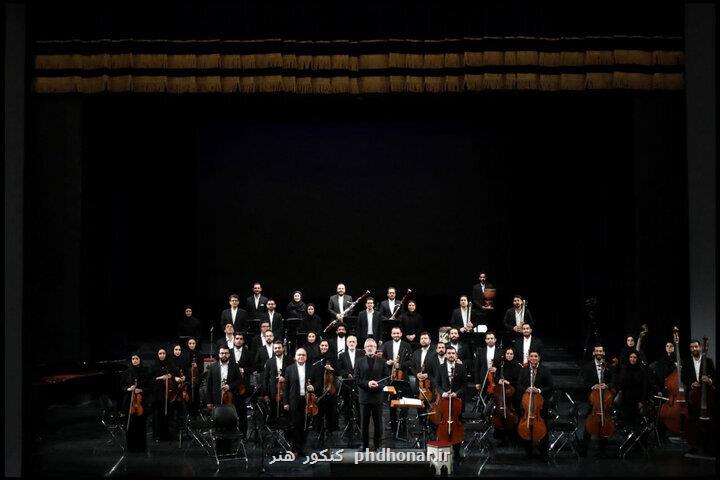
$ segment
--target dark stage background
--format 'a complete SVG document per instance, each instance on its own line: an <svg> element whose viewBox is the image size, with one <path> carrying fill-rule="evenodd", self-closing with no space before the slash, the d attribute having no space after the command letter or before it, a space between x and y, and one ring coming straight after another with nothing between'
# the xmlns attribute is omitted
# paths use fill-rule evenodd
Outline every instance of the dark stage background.
<svg viewBox="0 0 720 480"><path fill-rule="evenodd" d="M30 331L44 332L36 342L53 348L55 360L95 360L120 357L147 340L170 338L187 302L207 326L216 323L230 293L249 296L252 282L258 279L283 310L293 289L300 288L308 301L319 303L321 317L338 281L344 282L353 298L368 287L381 300L388 285L415 291L421 313L433 328L446 323L460 293L469 293L482 268L499 290L497 323L515 291L525 295L538 323L537 336L562 340L580 349L585 337L584 298L597 295L602 334L618 348L625 330L637 333L640 323L651 323L650 347L658 350L675 322L685 327L688 309L686 188L683 93L526 94L328 97L262 96L61 96L32 98L30 155L27 172L26 275L26 315Z"/></svg>

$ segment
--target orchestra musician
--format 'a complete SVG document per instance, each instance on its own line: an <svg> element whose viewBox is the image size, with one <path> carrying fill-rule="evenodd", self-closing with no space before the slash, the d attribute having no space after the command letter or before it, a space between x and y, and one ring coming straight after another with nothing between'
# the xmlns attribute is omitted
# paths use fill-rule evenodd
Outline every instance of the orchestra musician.
<svg viewBox="0 0 720 480"><path fill-rule="evenodd" d="M317 426L319 430L323 418L328 432L330 434L339 429L338 420L338 412L337 395L339 392L337 388L337 382L333 381L336 390L335 394L329 392L325 393L325 372L332 373L334 379L340 372L339 361L337 355L330 348L328 340L322 340L319 344L319 355L317 359L314 363L320 377L323 387L322 391L318 391L318 403L319 409L318 424Z"/></svg>
<svg viewBox="0 0 720 480"><path fill-rule="evenodd" d="M527 366L529 361L529 355L530 351L537 351L541 356L542 354L544 345L540 339L533 335L533 329L532 325L528 323L524 323L521 329L522 336L513 340L513 346L515 351L515 355L518 361L524 365L522 366Z"/></svg>
<svg viewBox="0 0 720 480"><path fill-rule="evenodd" d="M330 348L338 355L345 351L347 347L346 342L348 337L346 337L346 325L343 323L341 323L336 326L335 336L329 338Z"/></svg>
<svg viewBox="0 0 720 480"><path fill-rule="evenodd" d="M306 342L302 347L306 352L306 361L311 364L320 356L319 345L315 332L308 332L306 336Z"/></svg>
<svg viewBox="0 0 720 480"><path fill-rule="evenodd" d="M185 305L184 310L184 316L179 322L177 330L177 334L180 339L189 337L200 338L202 325L200 320L193 316L193 308L189 305Z"/></svg>
<svg viewBox="0 0 720 480"><path fill-rule="evenodd" d="M194 417L199 413L200 403L200 396L199 391L201 383L201 378L199 378L202 373L204 365L201 352L200 353L198 339L191 337L187 339L187 347L183 354L183 364L187 370L184 370L186 378L189 383L192 390L190 395L191 399L188 405L189 414ZM191 373L195 367L198 377L193 380Z"/></svg>
<svg viewBox="0 0 720 480"><path fill-rule="evenodd" d="M264 334L265 342L256 350L254 358L254 370L257 372L264 372L265 367L269 359L273 358L274 354L274 334L269 328L269 322L263 324L267 324L267 329Z"/></svg>
<svg viewBox="0 0 720 480"><path fill-rule="evenodd" d="M485 394L487 390L487 383L486 377L489 372L495 375L498 368L503 357L503 353L500 348L496 346L496 337L494 331L487 331L485 334L485 346L477 349L474 368L474 377L475 387L479 392L482 388L481 394Z"/></svg>
<svg viewBox="0 0 720 480"><path fill-rule="evenodd" d="M646 358L644 353L640 350L636 348L637 343L635 337L629 333L625 338L625 345L622 349L618 357L619 361L617 369L618 373L621 367L629 363L629 357L630 353L634 352L637 354L641 364L646 364Z"/></svg>
<svg viewBox="0 0 720 480"><path fill-rule="evenodd" d="M234 399L236 410L238 414L238 424L241 434L245 435L247 431L247 417L246 400L252 392L250 388L250 381L253 371L253 363L247 345L245 345L245 335L241 332L234 333L234 342L233 349L230 356L230 361L239 374L239 380L238 384L244 386L245 393L241 396L238 392L234 392Z"/></svg>
<svg viewBox="0 0 720 480"><path fill-rule="evenodd" d="M147 368L143 366L139 352L134 352L131 357L131 364L123 374L121 382L124 398L122 409L126 414L130 411L130 403L133 397L133 392L142 396L149 383ZM143 415L131 415L128 420L126 432L126 442L127 452L146 452L146 416L143 412ZM147 408L147 402L142 402L143 408Z"/></svg>
<svg viewBox="0 0 720 480"><path fill-rule="evenodd" d="M585 388L593 392L600 389L614 388L613 379L613 369L605 360L604 345L598 344L593 347L593 359L584 365L581 371ZM586 456L591 436L589 432L585 431L580 447L579 452L580 456ZM598 456L603 458L606 454L608 439L607 438L599 437L599 451Z"/></svg>
<svg viewBox="0 0 720 480"><path fill-rule="evenodd" d="M207 400L207 409L211 410L216 406L223 404L223 393L228 391L235 392L240 381L239 373L230 360L230 349L226 346L221 346L219 350L219 361L212 364L209 368L205 387Z"/></svg>
<svg viewBox="0 0 720 480"><path fill-rule="evenodd" d="M262 285L258 282L253 283L253 295L252 295L246 299L246 310L250 319L259 319L262 313L266 312L266 305L268 298L262 295Z"/></svg>
<svg viewBox="0 0 720 480"><path fill-rule="evenodd" d="M533 316L528 308L524 308L522 295L514 295L513 300L513 307L509 308L505 313L503 323L506 329L505 338L507 343L517 338L522 332L522 328L523 324L529 324L534 327Z"/></svg>
<svg viewBox="0 0 720 480"><path fill-rule="evenodd" d="M347 336L345 341L346 347L340 354L338 358L338 365L340 377L346 380L355 380L358 361L366 353L361 349L357 349L357 337L351 334ZM346 423L350 422L352 415L352 408L354 403L356 413L360 411L358 397L348 385L344 383L340 391L343 399L343 413ZM329 347L331 351L336 351L331 343ZM344 329L344 325L340 325L340 327Z"/></svg>
<svg viewBox="0 0 720 480"><path fill-rule="evenodd" d="M434 384L436 385L437 391L443 398L450 398L459 397L463 402L461 412L463 412L465 407L464 398L467 374L464 365L457 361L457 353L454 347L448 344L445 348L446 361L436 370ZM461 443L452 445L455 457L459 458Z"/></svg>
<svg viewBox="0 0 720 480"><path fill-rule="evenodd" d="M540 363L541 355L537 350L531 349L528 356L528 368L521 368L518 379L518 395L520 398L524 392L533 393L542 395L544 399L543 407L540 414L544 421L547 422L549 401L552 395L553 387L553 378L549 368L545 367ZM547 434L539 442L539 449L542 459L547 461L549 443ZM532 453L533 441L526 441L521 439L527 454L528 459L532 457ZM534 381L530 376L534 374Z"/></svg>
<svg viewBox="0 0 720 480"><path fill-rule="evenodd" d="M423 331L423 320L421 316L417 311L417 305L415 300L409 300L407 303L407 310L400 317L400 328L404 333L406 341L416 345L419 338L419 334Z"/></svg>
<svg viewBox="0 0 720 480"><path fill-rule="evenodd" d="M285 375L286 388L283 400L284 410L289 412L291 420L291 436L295 450L299 456L305 456L304 450L307 436L305 415L306 401L306 394L321 391L321 380L318 374L319 370L311 368L307 362L307 352L302 348L297 348L295 355L295 362L286 367Z"/></svg>
<svg viewBox="0 0 720 480"><path fill-rule="evenodd" d="M282 339L284 335L284 321L282 315L276 311L276 303L274 299L269 298L266 303L266 311L260 314L261 321L268 321L275 338Z"/></svg>
<svg viewBox="0 0 720 480"><path fill-rule="evenodd" d="M316 309L314 303L308 303L306 309L306 316L302 319L299 331L304 333L313 332L317 335L321 336L323 328L322 327L322 320L316 313Z"/></svg>
<svg viewBox="0 0 720 480"><path fill-rule="evenodd" d="M475 309L469 308L469 300L467 295L461 295L459 298L459 307L453 311L450 323L450 326L458 329L460 333L473 332L480 324L478 312Z"/></svg>
<svg viewBox="0 0 720 480"><path fill-rule="evenodd" d="M493 365L496 365L496 378L495 382L498 389L503 384L511 386L518 392L518 381L520 373L523 370L522 365L515 360L515 353L511 345L503 348L504 351L500 358L493 361ZM517 445L519 438L515 428L503 431L501 430L494 430L494 438L501 440L499 446ZM514 397L514 406L516 410L520 405L521 395L517 394Z"/></svg>
<svg viewBox="0 0 720 480"><path fill-rule="evenodd" d="M487 281L487 276L485 272L480 272L478 277L479 283L473 286L472 293L472 302L474 307L478 309L478 312L482 312L487 313L494 308L485 305L484 293L486 289L494 289L494 286Z"/></svg>
<svg viewBox="0 0 720 480"><path fill-rule="evenodd" d="M288 318L297 318L302 320L306 317L308 308L306 304L302 301L302 293L298 290L294 290L291 300L288 304L286 311Z"/></svg>
<svg viewBox="0 0 720 480"><path fill-rule="evenodd" d="M233 324L230 322L223 325L224 336L220 338L215 341L215 346L216 352L222 346L226 346L228 349L232 348L234 340L234 332L235 332Z"/></svg>
<svg viewBox="0 0 720 480"><path fill-rule="evenodd" d="M460 340L460 330L454 327L450 329L449 334L450 340L446 346L451 346L455 349L458 360L465 366L466 371L473 372L472 362L473 360L471 348L465 343Z"/></svg>
<svg viewBox="0 0 720 480"><path fill-rule="evenodd" d="M353 300L351 296L346 294L345 285L341 283L339 283L336 288L336 294L329 297L328 305L329 321L337 320L339 322L343 322L343 312L352 304ZM352 315L352 311L346 313L346 315Z"/></svg>
<svg viewBox="0 0 720 480"><path fill-rule="evenodd" d="M400 303L396 299L396 289L393 287L389 287L387 291L387 299L381 302L379 311L382 317L389 319L400 307ZM399 318L399 311L395 318Z"/></svg>
<svg viewBox="0 0 720 480"><path fill-rule="evenodd" d="M434 392L434 386L432 383L436 374L432 360L436 353L432 347L430 335L428 332L422 331L419 335L420 348L414 351L412 355L409 370L411 375L415 375L419 381L423 381L429 378Z"/></svg>
<svg viewBox="0 0 720 480"><path fill-rule="evenodd" d="M381 352L387 366L387 370L391 371L394 365L395 369L407 374L407 369L411 361L412 351L410 344L402 340L402 332L400 327L393 327L391 331L391 341L383 343ZM397 407L390 406L390 422L388 429L394 432L397 428ZM399 398L399 395L391 395L389 397L389 401ZM402 409L401 414L405 419L407 416L407 410Z"/></svg>
<svg viewBox="0 0 720 480"><path fill-rule="evenodd" d="M373 445L376 450L381 449L382 429L383 384L377 381L384 377L385 370L385 362L375 358L377 343L373 338L366 338L364 345L365 355L358 359L356 366L357 378L357 384L359 388L359 403L361 407L362 429L362 450L369 448L369 426L371 417L373 421Z"/></svg>
<svg viewBox="0 0 720 480"><path fill-rule="evenodd" d="M647 369L641 362L637 350L629 353L628 360L628 364L623 366L614 381L614 385L618 392L619 397L616 397L616 402L619 408L619 412L623 420L626 425L634 425L638 424L641 417L641 410L649 398L649 375Z"/></svg>
<svg viewBox="0 0 720 480"><path fill-rule="evenodd" d="M248 314L246 311L239 307L240 299L237 294L231 294L229 298L229 304L230 308L223 310L221 314L220 323L221 327L231 322L234 328L234 332L246 332L248 325ZM228 348L232 348L230 344Z"/></svg>
<svg viewBox="0 0 720 480"><path fill-rule="evenodd" d="M359 314L356 332L360 342L363 345L366 339L371 338L375 340L378 345L382 343L381 338L382 331L381 326L381 313L374 311L374 301L373 297L369 296L366 299L366 309Z"/></svg>
<svg viewBox="0 0 720 480"><path fill-rule="evenodd" d="M249 345L251 355L253 359L255 359L258 351L263 347L266 341L265 334L270 328L270 325L268 321L260 322L260 333L257 335L255 335ZM271 355L267 357L270 358Z"/></svg>
<svg viewBox="0 0 720 480"><path fill-rule="evenodd" d="M439 372L440 368L445 366L446 358L445 359L446 351L446 344L442 342L438 342L435 346L435 354L430 359L430 363L429 367L437 374ZM434 377L432 380L434 383Z"/></svg>
<svg viewBox="0 0 720 480"><path fill-rule="evenodd" d="M170 406L166 411L165 407L166 395L166 381L170 382L177 378L178 373L171 361L167 357L167 351L163 346L157 350L157 361L150 371L150 377L153 382L152 402L151 409L153 413L153 438L156 443L162 440L170 440L169 424Z"/></svg>
<svg viewBox="0 0 720 480"><path fill-rule="evenodd" d="M283 383L286 381L285 376L286 369L293 361L290 357L284 354L284 346L280 340L273 342L273 357L267 360L262 371L264 372L263 381L265 396L265 401L270 403L271 411L271 415L275 417L279 414L277 407L277 403L275 400L277 391L278 383ZM269 331L266 334L267 336L273 332Z"/></svg>
<svg viewBox="0 0 720 480"><path fill-rule="evenodd" d="M171 423L173 431L178 430L185 422L187 418L188 408L181 391L169 406ZM177 373L178 380L176 382L177 387L182 381L186 386L189 378L189 371L182 348L181 343L175 343L172 347L173 354L171 358L171 361ZM188 396L189 398L189 389Z"/></svg>
<svg viewBox="0 0 720 480"><path fill-rule="evenodd" d="M693 404L692 397L693 397L692 390L701 388L704 383L708 389L714 389L714 381L716 377L716 372L713 360L706 356L705 374L701 373L702 355L702 347L700 341L692 338L689 345L691 356L686 366L683 360L682 381L685 385L688 397L688 419L685 421L688 428L691 424L697 424L700 416L700 404ZM711 456L715 455L715 434L702 436L700 445L696 446L689 441L690 445L689 454L695 454L701 451ZM709 403L707 406L711 419L710 424L715 425L716 419L712 418L712 414L716 406ZM688 440L690 440L690 435L688 431Z"/></svg>

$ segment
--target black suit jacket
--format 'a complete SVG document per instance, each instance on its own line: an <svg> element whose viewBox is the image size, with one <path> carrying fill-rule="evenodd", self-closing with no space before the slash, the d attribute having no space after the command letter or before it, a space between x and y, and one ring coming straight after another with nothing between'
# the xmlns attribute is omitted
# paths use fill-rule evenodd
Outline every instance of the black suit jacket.
<svg viewBox="0 0 720 480"><path fill-rule="evenodd" d="M455 366L454 375L451 384L447 366L447 364L440 365L436 371L434 384L437 385L438 390L442 393L450 391L457 393L457 397L463 398L465 393L465 386L467 382L465 365L456 363Z"/></svg>
<svg viewBox="0 0 720 480"><path fill-rule="evenodd" d="M477 349L474 365L474 382L477 384L482 384L485 379L485 375L489 368L487 360L487 346ZM499 369L502 358L503 360L502 349L496 344L493 359L493 366ZM498 378L497 374L494 378Z"/></svg>
<svg viewBox="0 0 720 480"><path fill-rule="evenodd" d="M515 353L515 358L519 363L523 363L523 341L524 337L522 336L513 340L513 349ZM537 350L542 358L544 345L542 341L534 335L531 335L530 350Z"/></svg>
<svg viewBox="0 0 720 480"><path fill-rule="evenodd" d="M266 305L268 300L268 298L262 295L261 295L259 299L258 308L255 308L255 304L254 295L252 295L246 299L246 310L248 314L250 319L260 319L260 314L267 311Z"/></svg>
<svg viewBox="0 0 720 480"><path fill-rule="evenodd" d="M215 343L213 352L216 356L219 352L219 348L222 346L228 347L228 345L227 340L224 333L223 334L223 335L215 341ZM230 345L232 345L233 342L231 340ZM232 346L229 347L230 348L232 348Z"/></svg>
<svg viewBox="0 0 720 480"><path fill-rule="evenodd" d="M534 385L537 388L541 390L541 394L545 401L545 405L547 406L553 390L553 378L548 367L542 365L542 362L538 367ZM521 398L526 389L530 386L530 367L520 369L518 380L518 397Z"/></svg>
<svg viewBox="0 0 720 480"><path fill-rule="evenodd" d="M434 390L435 388L434 380L437 373L435 369L437 362L433 362L433 357L436 357L435 346L430 345L427 352L424 365L422 363L421 365L422 349L420 348L414 351L411 358L409 369L410 375L416 375L422 372L424 366L424 372L427 373L431 383L431 389Z"/></svg>
<svg viewBox="0 0 720 480"><path fill-rule="evenodd" d="M353 301L352 296L345 294L343 300L343 309L340 309L338 295L336 294L329 298L328 307L328 312L330 316L329 321L335 320L337 314L343 314L342 310L346 309L348 308ZM352 315L352 311L348 311L346 315Z"/></svg>
<svg viewBox="0 0 720 480"><path fill-rule="evenodd" d="M277 380L278 374L277 363L274 356L267 360L263 368L263 390L265 394L274 397L277 390ZM283 367L283 377L288 367L294 362L288 355L284 355L282 363Z"/></svg>
<svg viewBox="0 0 720 480"><path fill-rule="evenodd" d="M369 380L379 380L385 377L385 361L380 358L375 358L372 370L368 366L368 357L365 355L358 359L356 363L357 380L357 384L359 388L359 402L362 404L370 404L381 405L383 401L383 387L387 385L387 382L382 382L377 389L371 389L368 385Z"/></svg>
<svg viewBox="0 0 720 480"><path fill-rule="evenodd" d="M236 315L235 321L233 322L231 309L226 309L221 313L220 326L223 327L228 323L233 323L234 330L235 332L239 332L246 333L248 326L248 315L246 311L240 308L238 308Z"/></svg>
<svg viewBox="0 0 720 480"><path fill-rule="evenodd" d="M215 405L219 405L222 404L222 395L221 386L222 388L220 362L216 362L210 366L206 382L206 388L208 403ZM230 387L231 391L237 389L240 380L237 368L232 362L228 362L229 365L227 377L227 382Z"/></svg>
<svg viewBox="0 0 720 480"><path fill-rule="evenodd" d="M272 355L268 355L267 349L266 349L264 344L258 346L254 354L253 359L253 363L255 371L262 373L269 358L272 358Z"/></svg>
<svg viewBox="0 0 720 480"><path fill-rule="evenodd" d="M359 342L359 346L364 347L364 341L366 340L368 333L368 319L367 310L363 310L358 316L358 320L356 332ZM381 322L382 318L382 314L377 311L373 311L372 328L373 338L377 341L381 340L382 332Z"/></svg>
<svg viewBox="0 0 720 480"><path fill-rule="evenodd" d="M304 413L304 410L297 411L301 397L300 390L298 367L297 363L293 363L287 367L284 377L286 381L284 404L289 405L291 414L295 415L299 413ZM309 381L313 386L315 395L322 394L322 377L318 375L319 370L306 363L305 366L305 382Z"/></svg>
<svg viewBox="0 0 720 480"><path fill-rule="evenodd" d="M249 348L243 344L241 357L239 362L236 362L235 357L235 349L230 350L230 361L238 371L239 375L239 369L242 368L244 372L240 377L240 382L245 385L247 393L253 393L249 391L250 381L254 367L254 363Z"/></svg>
<svg viewBox="0 0 720 480"><path fill-rule="evenodd" d="M693 382L700 381L696 374L692 357L680 360L682 361L682 379L681 379L686 386L686 394L689 395L690 387ZM715 385L715 367L711 358L706 358L706 367L707 375L713 380L713 385Z"/></svg>
<svg viewBox="0 0 720 480"><path fill-rule="evenodd" d="M464 327L465 325L463 321L461 310L462 309L458 308L453 311L450 323L450 326L459 329ZM471 308L470 315L470 319L474 327L478 326L481 323L480 320L478 311L475 308Z"/></svg>
<svg viewBox="0 0 720 480"><path fill-rule="evenodd" d="M283 339L284 331L284 322L283 318L281 314L275 310L273 314L273 319L271 329L274 335L275 339ZM262 312L260 316L261 323L266 321L270 323L270 318L268 312Z"/></svg>
<svg viewBox="0 0 720 480"><path fill-rule="evenodd" d="M398 310L397 314L395 318L398 319L400 318L400 305L399 300L395 300L395 307L393 311L390 310L389 304L389 300L386 299L381 302L380 307L380 311L383 316L388 319L392 316L395 311Z"/></svg>
<svg viewBox="0 0 720 480"><path fill-rule="evenodd" d="M516 333L512 330L516 326L515 315L515 309L516 308L512 307L506 310L503 322L505 329L509 332ZM534 329L534 321L529 309L526 307L524 317L524 323L531 325Z"/></svg>
<svg viewBox="0 0 720 480"><path fill-rule="evenodd" d="M463 363L467 370L468 365L472 363L473 357L470 347L465 343L460 340L457 344L457 349L456 349L458 357ZM451 342L446 342L446 348L452 344Z"/></svg>
<svg viewBox="0 0 720 480"><path fill-rule="evenodd" d="M483 292L481 282L473 286L472 295L472 301L474 308L482 309L481 308L484 302ZM485 289L494 289L493 285L487 282L485 283Z"/></svg>
<svg viewBox="0 0 720 480"><path fill-rule="evenodd" d="M343 377L343 378L347 378L348 374L352 374L354 379L356 376L356 368L358 364L359 359L365 357L365 353L363 349L356 348L355 355L355 366L352 365L348 351L346 350L341 353L338 359L338 363L339 375Z"/></svg>
<svg viewBox="0 0 720 480"><path fill-rule="evenodd" d="M408 371L412 363L412 348L409 343L401 339L398 351L400 358L400 369L405 372ZM386 360L395 360L392 356L393 350L393 341L391 340L384 343L381 350L383 354L383 358Z"/></svg>
<svg viewBox="0 0 720 480"><path fill-rule="evenodd" d="M599 383L598 381L598 377L594 359L582 366L581 372L584 386L588 389ZM604 383L614 388L613 367L606 361L603 371L603 377Z"/></svg>

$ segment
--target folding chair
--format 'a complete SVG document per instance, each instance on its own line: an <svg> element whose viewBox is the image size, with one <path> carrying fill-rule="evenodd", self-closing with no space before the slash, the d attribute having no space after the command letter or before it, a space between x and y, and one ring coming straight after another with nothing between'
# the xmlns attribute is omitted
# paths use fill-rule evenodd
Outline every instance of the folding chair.
<svg viewBox="0 0 720 480"><path fill-rule="evenodd" d="M239 460L243 460L247 469L249 463L245 446L245 436L239 431L238 424L238 417L234 406L220 405L214 408L212 414L212 426L209 433L210 438L209 444L211 448L211 452L214 457L218 468L222 462ZM233 451L232 445L233 442L238 443ZM242 449L242 455L239 454Z"/></svg>
<svg viewBox="0 0 720 480"><path fill-rule="evenodd" d="M102 409L101 422L111 438L105 443L108 445L115 443L124 453L125 449L125 428L126 416L120 414L116 402L111 399L108 395L102 394L99 398Z"/></svg>
<svg viewBox="0 0 720 480"><path fill-rule="evenodd" d="M653 437L658 437L656 428L657 424L656 419L657 411L654 405L647 401L639 410L639 422L633 423L627 420L619 425L618 430L624 438L619 447L618 456L624 460L633 448L638 447L642 450L646 457L649 457L649 447L643 442Z"/></svg>
<svg viewBox="0 0 720 480"><path fill-rule="evenodd" d="M477 474L479 475L487 462L495 453L495 449L490 435L493 430L492 421L492 417L495 407L494 402L488 402L479 412L473 413L464 413L463 416L464 427L466 434L472 433L471 437L463 441L461 445L461 457L468 458L471 447L477 443L479 447L476 451L481 455L478 461L479 467Z"/></svg>
<svg viewBox="0 0 720 480"><path fill-rule="evenodd" d="M558 454L567 447L575 454L576 457L579 461L578 442L577 434L579 423L579 404L575 402L569 394L565 392L565 397L570 403L570 407L567 415L560 415L558 405L559 401L556 401L554 408L549 409L548 433L550 443L548 449L548 457L554 462Z"/></svg>

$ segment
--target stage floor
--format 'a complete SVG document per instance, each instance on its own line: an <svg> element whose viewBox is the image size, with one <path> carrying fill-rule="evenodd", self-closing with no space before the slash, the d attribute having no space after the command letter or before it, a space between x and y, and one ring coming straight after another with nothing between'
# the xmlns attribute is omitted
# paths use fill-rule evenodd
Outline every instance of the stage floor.
<svg viewBox="0 0 720 480"><path fill-rule="evenodd" d="M219 473L214 460L195 444L186 449L189 440L185 438L181 449L177 441L156 443L148 435L148 452L144 454L126 454L116 445L108 441L110 437L100 422L101 410L95 400L77 406L51 405L38 434L33 440L33 450L25 471L31 475L56 476L137 476L210 476L219 474L225 476L256 476L260 474L261 452L254 442L247 442L248 466L240 460L222 464ZM715 461L691 459L684 456L686 444L666 441L662 446L651 449L649 457L634 451L624 461L616 458L617 446L611 442L607 458L595 458L596 445L591 443L588 457L577 460L571 453L560 453L555 463L545 463L539 459L527 460L524 451L518 448L498 448L495 456L486 463L482 470L481 476L502 477L552 476L643 477L714 477L716 472ZM279 476L338 476L331 471L331 464L303 465L302 459L289 463L277 463L267 467L266 475ZM474 452L460 463L455 463L454 476L476 476L482 459ZM315 435L309 436L307 448L308 452L325 448L337 449L344 448L347 455L355 450L345 447L345 441L338 441L336 432L335 440L316 447ZM409 448L406 443L392 441L390 432L386 430L382 447L397 448ZM371 475L376 466L348 466L361 475ZM417 477L417 469L399 469L399 476L411 473ZM378 467L376 476L383 476Z"/></svg>

